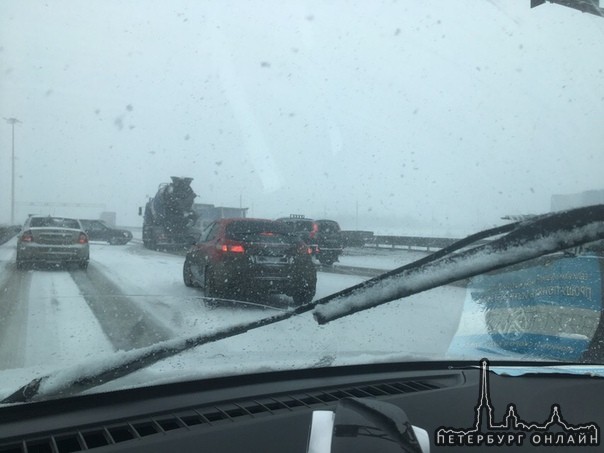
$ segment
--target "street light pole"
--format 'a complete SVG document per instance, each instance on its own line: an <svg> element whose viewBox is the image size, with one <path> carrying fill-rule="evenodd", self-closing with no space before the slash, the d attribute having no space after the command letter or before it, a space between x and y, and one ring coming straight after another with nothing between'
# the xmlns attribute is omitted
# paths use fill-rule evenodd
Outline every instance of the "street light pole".
<svg viewBox="0 0 604 453"><path fill-rule="evenodd" d="M11 118L4 118L7 122L12 128L12 146L11 169L11 215L10 219L11 225L15 224L14 216L15 212L15 124L22 122L17 119L13 117Z"/></svg>

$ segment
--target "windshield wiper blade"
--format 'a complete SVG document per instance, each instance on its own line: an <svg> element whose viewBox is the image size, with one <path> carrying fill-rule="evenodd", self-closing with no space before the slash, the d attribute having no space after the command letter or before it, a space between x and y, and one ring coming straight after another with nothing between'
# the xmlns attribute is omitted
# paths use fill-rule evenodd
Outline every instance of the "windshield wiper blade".
<svg viewBox="0 0 604 453"><path fill-rule="evenodd" d="M101 365L90 363L50 374L33 380L2 400L0 404L31 401L42 396L49 398L76 394L125 376L170 357L202 345L239 335L258 328L277 323L313 310L315 318L322 323L432 288L537 257L604 238L604 205L596 205L537 217L491 229L469 236L434 254L341 291L301 306L260 320L234 325L189 338L170 340L142 349L120 353L119 357L109 364ZM428 277L425 285L410 288L404 287L401 295L381 291L382 282L402 281L410 275L418 275L435 269L448 270L444 275ZM489 237L504 234L508 234L492 242L477 246L467 251L456 252ZM515 249L526 247L530 249L527 253L515 254L510 258L505 252L511 247ZM362 297L369 298L370 305L361 306L348 300L357 300ZM467 260L479 260L476 265L468 269ZM506 260L497 260L499 253L506 254ZM451 272L461 266L464 272ZM539 242L542 247L534 247Z"/></svg>
<svg viewBox="0 0 604 453"><path fill-rule="evenodd" d="M398 299L464 279L527 261L545 255L575 247L604 238L604 205L594 205L545 215L514 224L514 228L503 236L483 245L455 254L449 254L439 259L404 267L375 278L360 287L345 290L328 301L322 300L314 312L315 319L321 324Z"/></svg>

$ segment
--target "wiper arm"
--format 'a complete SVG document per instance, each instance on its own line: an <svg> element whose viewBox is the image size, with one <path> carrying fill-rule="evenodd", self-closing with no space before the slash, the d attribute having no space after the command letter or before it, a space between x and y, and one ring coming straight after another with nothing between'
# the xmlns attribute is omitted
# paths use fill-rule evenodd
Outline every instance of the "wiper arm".
<svg viewBox="0 0 604 453"><path fill-rule="evenodd" d="M344 290L327 302L323 298L314 312L315 319L321 324L398 299L457 281L533 259L548 254L575 247L604 238L604 204L548 214L514 224L512 230L502 237L491 242L454 255L450 254L424 263L417 262L375 278L363 285Z"/></svg>
<svg viewBox="0 0 604 453"><path fill-rule="evenodd" d="M48 398L76 394L130 374L165 359L202 345L242 334L255 329L280 322L295 316L314 310L315 319L322 323L403 297L492 270L604 238L604 204L546 215L488 230L467 237L429 256L354 286L304 305L269 317L216 330L212 332L184 339L171 340L138 350L121 353L119 358L108 365L89 364L86 368L80 366L57 372L35 379L4 399L0 403L14 403L31 401L42 396ZM481 240L504 233L508 235L492 242L452 256L456 252ZM427 273L422 285L419 285L423 271ZM385 283L395 291L383 289ZM363 298L367 298L369 304L361 304ZM413 279L414 285L407 284L409 279ZM499 253L506 258L500 260ZM401 279L400 284L392 284Z"/></svg>

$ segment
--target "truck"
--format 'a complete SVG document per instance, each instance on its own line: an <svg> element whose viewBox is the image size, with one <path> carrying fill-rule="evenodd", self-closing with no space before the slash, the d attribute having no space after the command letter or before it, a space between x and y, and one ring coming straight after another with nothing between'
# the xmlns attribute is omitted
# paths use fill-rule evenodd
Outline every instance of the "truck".
<svg viewBox="0 0 604 453"><path fill-rule="evenodd" d="M192 178L171 176L172 183L163 183L159 185L156 195L148 200L144 209L142 238L144 246L150 249L168 249L187 248L196 242L205 228L215 220L222 218L246 217L247 208L219 207L212 204L198 203L193 202L197 196L191 187ZM143 215L142 206L139 210L139 215Z"/></svg>
<svg viewBox="0 0 604 453"><path fill-rule="evenodd" d="M194 201L197 196L191 187L192 178L171 176L172 182L160 184L154 197L150 198L146 204L144 210L142 238L145 247L151 249L184 248L195 242L199 236L199 232L195 227L198 215L193 208ZM139 208L139 215L141 214L142 208Z"/></svg>

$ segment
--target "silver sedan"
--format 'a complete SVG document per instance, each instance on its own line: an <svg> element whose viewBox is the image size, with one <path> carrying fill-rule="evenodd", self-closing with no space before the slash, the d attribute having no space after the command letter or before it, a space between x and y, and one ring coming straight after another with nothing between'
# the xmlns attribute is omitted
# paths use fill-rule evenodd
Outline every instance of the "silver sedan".
<svg viewBox="0 0 604 453"><path fill-rule="evenodd" d="M89 261L89 246L88 237L77 219L46 216L31 216L26 221L18 238L16 264L18 269L23 269L26 265L39 263L52 264L61 264L76 263L81 269L86 269Z"/></svg>

